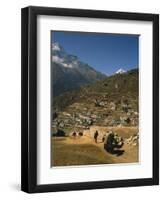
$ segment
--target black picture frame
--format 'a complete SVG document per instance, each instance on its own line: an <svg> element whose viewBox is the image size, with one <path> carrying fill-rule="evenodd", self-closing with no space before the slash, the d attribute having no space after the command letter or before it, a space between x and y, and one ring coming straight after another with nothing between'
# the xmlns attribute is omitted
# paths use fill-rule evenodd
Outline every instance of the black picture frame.
<svg viewBox="0 0 163 200"><path fill-rule="evenodd" d="M21 107L21 190L30 193L64 191L73 190L96 189L104 188L127 187L136 186L159 185L159 14L130 13L126 12L121 12L105 11L93 10L71 9L60 8L40 7L31 6L22 9L21 16L21 65L21 96L22 100ZM151 21L153 24L153 178L145 178L125 180L102 181L69 183L57 184L38 185L37 181L37 114L37 46L37 15L49 15L79 17L114 19L116 19L146 21Z"/></svg>

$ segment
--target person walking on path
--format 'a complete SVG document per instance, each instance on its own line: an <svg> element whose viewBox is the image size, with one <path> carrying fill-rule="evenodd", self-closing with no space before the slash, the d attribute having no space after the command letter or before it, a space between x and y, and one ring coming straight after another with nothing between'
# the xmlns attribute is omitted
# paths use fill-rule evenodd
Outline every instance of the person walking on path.
<svg viewBox="0 0 163 200"><path fill-rule="evenodd" d="M102 138L102 143L104 143L106 136L106 134L104 134Z"/></svg>
<svg viewBox="0 0 163 200"><path fill-rule="evenodd" d="M94 134L94 138L96 144L97 142L98 134L99 136L97 129L95 133Z"/></svg>

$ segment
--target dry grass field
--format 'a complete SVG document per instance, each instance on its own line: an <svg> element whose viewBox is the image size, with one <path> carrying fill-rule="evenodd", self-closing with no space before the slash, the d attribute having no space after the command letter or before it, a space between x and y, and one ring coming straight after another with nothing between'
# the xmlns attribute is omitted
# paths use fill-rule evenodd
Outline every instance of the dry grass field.
<svg viewBox="0 0 163 200"><path fill-rule="evenodd" d="M117 127L113 128L113 127L108 128L102 127L91 127L89 132L88 130L84 136L71 137L73 136L57 137L52 137L52 142L51 140L52 148L52 154L51 152L52 160L52 166L66 166L87 165L106 164L129 163L135 163L139 161L138 155L139 153L139 149L138 145L135 146L127 144L124 144L122 148L123 154L119 156L116 154L111 154L107 152L104 148L104 143L102 143L101 138L102 134L107 130L111 130L116 131L117 134L124 138L128 138L139 131L136 127ZM98 130L101 134L98 139L97 143L94 142L92 135L94 131L94 130Z"/></svg>

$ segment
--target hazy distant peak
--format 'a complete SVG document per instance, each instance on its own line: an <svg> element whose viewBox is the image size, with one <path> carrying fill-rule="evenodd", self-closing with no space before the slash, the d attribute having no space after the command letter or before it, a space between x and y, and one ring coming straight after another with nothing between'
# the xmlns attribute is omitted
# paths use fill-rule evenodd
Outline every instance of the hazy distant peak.
<svg viewBox="0 0 163 200"><path fill-rule="evenodd" d="M118 74L122 74L127 72L123 69L121 68L119 69L114 73Z"/></svg>

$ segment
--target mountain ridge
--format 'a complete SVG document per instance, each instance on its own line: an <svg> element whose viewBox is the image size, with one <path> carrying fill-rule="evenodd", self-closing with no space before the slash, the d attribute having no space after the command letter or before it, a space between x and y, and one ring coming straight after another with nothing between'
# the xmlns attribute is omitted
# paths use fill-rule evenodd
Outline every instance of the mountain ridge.
<svg viewBox="0 0 163 200"><path fill-rule="evenodd" d="M92 67L86 63L80 61L78 57L74 55L68 54L64 49L59 43L53 43L52 46L52 81L53 79L52 85L53 89L52 87L53 96L57 96L65 92L76 89L82 86L87 84L97 82L95 81L101 80L107 77L107 76L97 71Z"/></svg>

